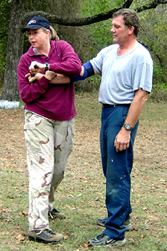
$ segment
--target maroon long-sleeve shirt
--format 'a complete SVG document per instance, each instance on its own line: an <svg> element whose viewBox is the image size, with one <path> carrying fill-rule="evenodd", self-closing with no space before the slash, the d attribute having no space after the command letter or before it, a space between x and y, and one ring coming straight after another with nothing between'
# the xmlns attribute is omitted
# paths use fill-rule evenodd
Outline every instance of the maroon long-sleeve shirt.
<svg viewBox="0 0 167 251"><path fill-rule="evenodd" d="M57 41L50 40L51 46L50 51L48 57L44 55L35 54L32 45L26 53L21 56L20 61L17 68L18 76L18 83L20 95L22 99L25 104L24 108L28 110L32 111L45 117L50 119L62 121L72 119L76 114L74 99L75 91L73 83L69 84L49 84L49 80L44 77L34 83L30 84L28 80L25 76L29 71L29 67L32 61L36 61L43 64L47 62L50 66L50 70L55 72L64 74L69 76L73 76L78 75L81 71L81 62L71 45L66 42L61 40Z"/></svg>

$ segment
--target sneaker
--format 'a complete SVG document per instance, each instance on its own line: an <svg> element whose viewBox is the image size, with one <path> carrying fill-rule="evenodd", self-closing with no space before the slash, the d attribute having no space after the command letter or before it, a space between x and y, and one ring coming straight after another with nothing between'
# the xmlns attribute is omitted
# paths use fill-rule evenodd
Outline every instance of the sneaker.
<svg viewBox="0 0 167 251"><path fill-rule="evenodd" d="M132 231L133 229L132 224L130 222L130 218L126 220L123 225L126 227L126 231Z"/></svg>
<svg viewBox="0 0 167 251"><path fill-rule="evenodd" d="M103 227L105 227L105 223L108 218L109 217L103 217L105 218L101 218L97 219L97 225L99 225Z"/></svg>
<svg viewBox="0 0 167 251"><path fill-rule="evenodd" d="M132 228L132 224L130 222L130 218L126 220L123 225L126 227L126 231L130 231L134 228ZM105 227L105 223L108 218L106 217L102 218L100 218L97 220L97 224L103 227Z"/></svg>
<svg viewBox="0 0 167 251"><path fill-rule="evenodd" d="M113 239L112 239L108 236L103 233L102 234L97 236L96 238L92 239L89 241L88 242L88 246L96 246L100 245L111 246L124 246L126 243L126 239L121 240Z"/></svg>
<svg viewBox="0 0 167 251"><path fill-rule="evenodd" d="M49 229L42 229L44 230L39 230L29 231L29 235L28 236L30 240L42 242L46 243L57 242L64 239L64 238L62 234L58 234L54 233Z"/></svg>
<svg viewBox="0 0 167 251"><path fill-rule="evenodd" d="M53 220L54 219L59 218L60 219L64 219L67 217L54 208L53 210L48 212L48 214L49 218Z"/></svg>

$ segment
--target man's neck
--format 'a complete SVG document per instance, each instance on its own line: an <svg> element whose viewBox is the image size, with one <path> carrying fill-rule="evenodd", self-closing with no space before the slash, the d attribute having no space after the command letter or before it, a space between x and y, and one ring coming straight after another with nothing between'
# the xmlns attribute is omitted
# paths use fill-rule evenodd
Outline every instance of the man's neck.
<svg viewBox="0 0 167 251"><path fill-rule="evenodd" d="M136 37L135 39L128 41L122 44L119 44L119 47L117 53L118 56L121 56L129 52L135 48L137 44L137 42Z"/></svg>

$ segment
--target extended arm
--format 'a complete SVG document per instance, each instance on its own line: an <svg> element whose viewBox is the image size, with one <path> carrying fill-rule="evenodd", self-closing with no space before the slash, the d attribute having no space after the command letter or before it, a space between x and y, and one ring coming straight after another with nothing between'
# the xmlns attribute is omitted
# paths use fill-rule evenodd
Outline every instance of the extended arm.
<svg viewBox="0 0 167 251"><path fill-rule="evenodd" d="M75 77L70 77L70 78L67 76L61 74L57 74L55 77L55 78L52 79L50 83L55 84L66 84L75 82L81 80L83 80L95 74L97 74L97 73L92 66L89 60L88 62L84 63L82 67L82 72L81 70L80 74ZM50 74L49 71L48 74ZM47 73L46 71L46 73L45 76Z"/></svg>
<svg viewBox="0 0 167 251"><path fill-rule="evenodd" d="M84 63L82 67L82 71L81 71L80 75L77 76L73 78L71 76L70 81L72 83L78 81L83 80L95 74L96 74L96 72L93 67L91 63L90 62L89 60L88 62Z"/></svg>

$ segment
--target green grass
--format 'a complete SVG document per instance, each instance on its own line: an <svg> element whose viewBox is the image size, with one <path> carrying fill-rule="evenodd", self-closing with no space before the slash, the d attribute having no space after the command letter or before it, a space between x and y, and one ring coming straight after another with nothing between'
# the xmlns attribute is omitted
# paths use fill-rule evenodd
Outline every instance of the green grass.
<svg viewBox="0 0 167 251"><path fill-rule="evenodd" d="M56 199L56 208L68 217L64 220L57 220L50 222L50 227L53 231L64 234L65 240L57 245L37 243L29 241L27 237L28 225L27 217L28 205L28 174L26 164L26 150L24 141L23 128L24 118L22 109L10 110L0 110L1 119L0 132L0 151L1 155L0 168L0 250L14 251L19 250L24 251L31 250L48 251L52 250L65 251L81 251L88 250L87 246L87 241L104 231L102 227L96 225L96 219L106 215L105 202L105 180L102 173L101 166L99 147L100 113L101 107L98 101L98 96L95 92L94 94L76 94L76 107L78 115L75 120L75 140L74 149L69 159L66 172L65 178L59 187L55 195ZM137 251L155 251L159 250L163 251L167 251L167 243L166 239L167 233L167 174L166 170L167 162L166 156L167 128L167 103L153 103L149 101L145 106L141 118L134 149L134 165L132 173L132 184L131 201L133 209L132 217L133 231L126 233L127 244L121 248L112 248L112 250ZM95 250L106 250L106 248L98 247ZM90 251L95 249L89 248Z"/></svg>

